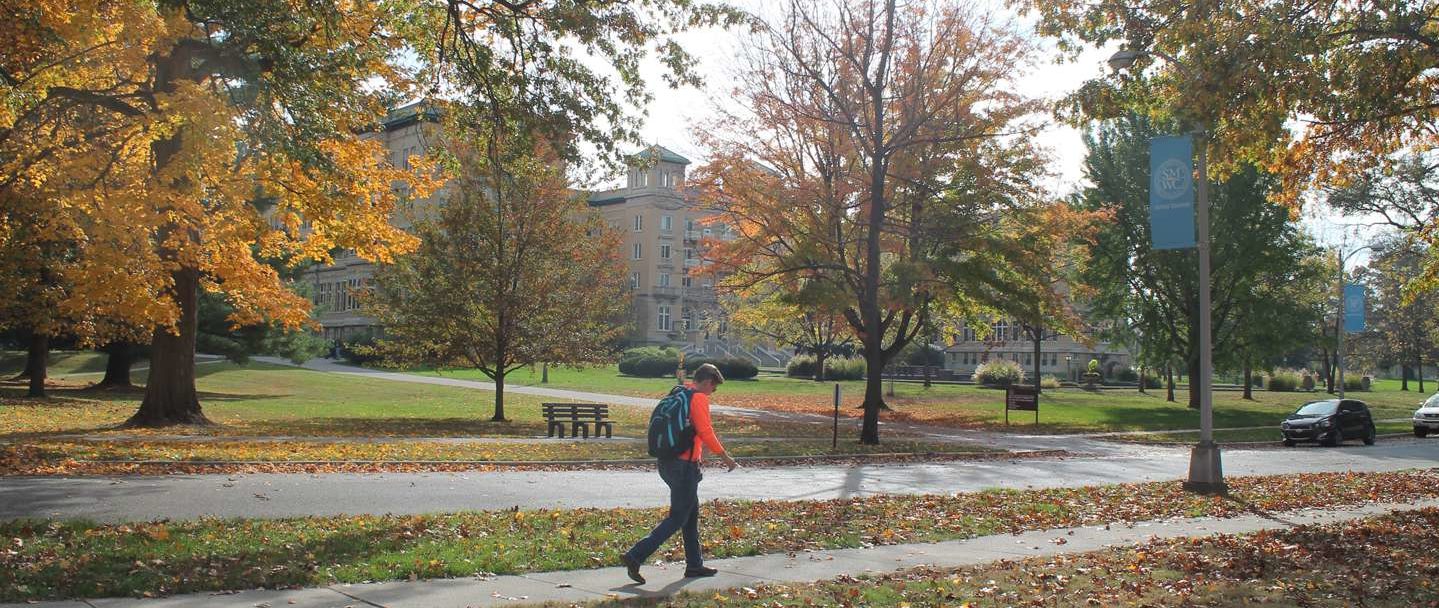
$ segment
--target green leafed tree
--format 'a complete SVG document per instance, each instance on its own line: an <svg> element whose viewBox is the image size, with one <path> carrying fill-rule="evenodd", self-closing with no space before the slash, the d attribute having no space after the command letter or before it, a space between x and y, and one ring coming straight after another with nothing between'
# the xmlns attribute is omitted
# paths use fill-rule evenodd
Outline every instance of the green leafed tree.
<svg viewBox="0 0 1439 608"><path fill-rule="evenodd" d="M1194 250L1152 250L1148 214L1149 184L1149 139L1174 130L1140 115L1099 123L1087 133L1086 175L1092 184L1079 195L1081 207L1112 212L1112 220L1104 224L1091 247L1082 280L1092 289L1091 313L1144 336L1144 350L1161 361L1166 352L1186 362L1190 379L1198 376L1198 321L1197 262ZM1211 188L1212 290L1213 346L1218 364L1238 370L1243 364L1232 356L1254 324L1273 323L1272 315L1311 317L1311 311L1290 300L1276 302L1272 299L1281 285L1295 280L1296 273L1311 272L1303 261L1317 253L1315 246L1301 233L1285 208L1267 203L1266 196L1276 185L1274 179L1250 166ZM1199 392L1190 391L1190 407L1198 407ZM1323 289L1311 282L1307 289Z"/></svg>
<svg viewBox="0 0 1439 608"><path fill-rule="evenodd" d="M504 392L506 375L519 368L543 363L576 364L607 361L620 334L628 307L619 235L589 209L582 195L570 189L559 160L553 150L517 134L511 138L451 137L447 141L458 177L449 182L432 212L423 212L414 225L421 242L417 251L378 269L365 307L386 330L376 349L391 362L410 365L459 366L477 369L496 382L493 421L505 421ZM479 148L466 142L489 140Z"/></svg>

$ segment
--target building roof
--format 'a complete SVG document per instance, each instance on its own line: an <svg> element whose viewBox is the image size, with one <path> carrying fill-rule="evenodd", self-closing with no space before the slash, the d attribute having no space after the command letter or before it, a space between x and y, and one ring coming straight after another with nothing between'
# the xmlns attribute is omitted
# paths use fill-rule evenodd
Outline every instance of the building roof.
<svg viewBox="0 0 1439 608"><path fill-rule="evenodd" d="M425 100L419 100L390 110L381 124L383 130L391 130L401 128L420 121L437 121L439 117L439 110L435 108Z"/></svg>
<svg viewBox="0 0 1439 608"><path fill-rule="evenodd" d="M655 144L636 154L634 157L645 160L650 160L654 154L658 153L660 161L687 165L691 163L690 160L658 144Z"/></svg>
<svg viewBox="0 0 1439 608"><path fill-rule="evenodd" d="M626 201L627 197L617 191L606 191L600 192L590 193L587 201L590 206L595 207L603 206L622 203Z"/></svg>

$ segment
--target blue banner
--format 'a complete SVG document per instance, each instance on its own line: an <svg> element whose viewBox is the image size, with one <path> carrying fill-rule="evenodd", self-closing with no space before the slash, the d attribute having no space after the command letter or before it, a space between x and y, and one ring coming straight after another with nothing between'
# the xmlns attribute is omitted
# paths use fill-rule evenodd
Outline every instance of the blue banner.
<svg viewBox="0 0 1439 608"><path fill-rule="evenodd" d="M1365 288L1361 285L1350 284L1344 286L1344 328L1346 332L1362 332L1365 328Z"/></svg>
<svg viewBox="0 0 1439 608"><path fill-rule="evenodd" d="M1149 212L1152 249L1182 249L1195 247L1195 193L1192 162L1193 144L1190 135L1156 137L1151 140L1150 159L1150 201Z"/></svg>

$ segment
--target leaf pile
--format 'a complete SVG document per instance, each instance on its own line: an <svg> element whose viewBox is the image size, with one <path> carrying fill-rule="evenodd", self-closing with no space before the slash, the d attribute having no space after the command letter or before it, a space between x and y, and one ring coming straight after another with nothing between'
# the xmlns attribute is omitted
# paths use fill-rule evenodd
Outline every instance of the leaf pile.
<svg viewBox="0 0 1439 608"><path fill-rule="evenodd" d="M1135 606L1151 607L1269 605L1311 607L1365 606L1407 608L1439 607L1439 509L1427 508L1361 520L1235 535L1153 541L1136 546L1086 553L996 563L960 569L923 568L863 579L847 577L806 585L776 585L731 590L706 597L679 597L665 605L694 607L793 606L959 606L972 608Z"/></svg>
<svg viewBox="0 0 1439 608"><path fill-rule="evenodd" d="M0 601L322 585L337 582L468 576L480 573L519 573L617 565L623 552L663 516L664 508L468 512L442 515L313 517L288 519L161 521L140 524L102 525L84 521L0 523ZM1439 496L1439 470L1367 474L1345 473L1231 479L1232 498L1198 496L1183 492L1179 481L1097 487L969 493L950 496L884 496L818 501L713 502L705 505L701 523L706 555L725 557L956 539L1029 530L1196 516L1231 517L1257 509L1278 511L1379 502L1403 502ZM683 556L677 539L655 557L673 560Z"/></svg>

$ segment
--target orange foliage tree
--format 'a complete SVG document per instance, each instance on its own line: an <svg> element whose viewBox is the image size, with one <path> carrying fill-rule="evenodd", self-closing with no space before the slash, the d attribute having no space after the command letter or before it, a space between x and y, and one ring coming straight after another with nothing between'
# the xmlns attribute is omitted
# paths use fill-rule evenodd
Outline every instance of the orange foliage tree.
<svg viewBox="0 0 1439 608"><path fill-rule="evenodd" d="M240 3L194 1L134 2L115 0L43 1L23 7L7 2L2 12L8 24L0 42L0 200L8 207L22 201L40 201L55 224L74 226L71 256L55 272L68 289L58 303L58 312L72 316L113 318L151 329L153 348L145 398L129 425L206 423L195 390L194 357L198 290L222 291L234 307L234 324L269 322L294 327L306 322L310 304L286 288L266 259L325 261L334 248L349 248L368 259L385 260L413 246L414 239L388 224L398 182L408 182L411 192L424 196L432 180L384 165L381 146L360 136L381 118L394 93L407 90L410 79L390 61L404 40L390 34L423 17L403 12L403 5L339 2L296 4L275 0Z"/></svg>
<svg viewBox="0 0 1439 608"><path fill-rule="evenodd" d="M1042 254L1020 237L1019 227L1032 225L1046 205L1036 182L1044 175L1042 159L1029 138L1038 105L1015 94L1010 83L1032 54L1022 37L984 16L953 5L922 1L864 0L829 3L791 0L780 19L756 34L737 74L735 97L743 108L726 110L704 135L715 156L696 176L711 202L724 210L721 219L735 228L739 238L713 247L714 268L730 274L725 287L741 292L757 291L774 282L824 282L845 296L843 315L861 344L868 371L860 442L878 444L878 413L884 406L880 370L915 337L957 319L1000 311L1011 298L1041 292L1031 271Z"/></svg>

